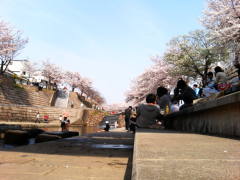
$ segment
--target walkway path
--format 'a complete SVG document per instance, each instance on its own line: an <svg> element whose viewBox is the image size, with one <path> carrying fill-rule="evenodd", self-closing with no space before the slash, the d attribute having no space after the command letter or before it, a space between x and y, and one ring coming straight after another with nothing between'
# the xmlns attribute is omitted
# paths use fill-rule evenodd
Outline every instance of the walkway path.
<svg viewBox="0 0 240 180"><path fill-rule="evenodd" d="M55 141L36 144L28 146L24 146L6 150L0 152L0 169L1 179L8 180L30 180L34 179L61 180L116 180L131 179L133 149L120 149L116 147L112 149L104 148L93 148L92 146L97 144L106 145L113 144L117 145L122 144L129 145L133 145L133 134L126 133L123 128L109 132L98 133Z"/></svg>
<svg viewBox="0 0 240 180"><path fill-rule="evenodd" d="M152 129L145 129L139 128L136 133L135 137L134 148L133 173L133 180L174 179L182 179L186 180L199 179L218 179L216 180L240 179L240 140L213 136L190 133L179 131L162 130Z"/></svg>

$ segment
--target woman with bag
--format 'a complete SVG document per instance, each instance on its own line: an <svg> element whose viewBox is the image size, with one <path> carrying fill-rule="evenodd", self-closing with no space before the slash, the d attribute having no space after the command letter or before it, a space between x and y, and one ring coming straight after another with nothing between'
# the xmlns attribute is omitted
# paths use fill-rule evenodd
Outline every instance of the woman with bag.
<svg viewBox="0 0 240 180"><path fill-rule="evenodd" d="M227 84L227 77L226 75L223 71L218 65L214 70L215 70L215 75L216 79L213 86L216 90L222 91L229 88L230 86L231 88L230 84Z"/></svg>

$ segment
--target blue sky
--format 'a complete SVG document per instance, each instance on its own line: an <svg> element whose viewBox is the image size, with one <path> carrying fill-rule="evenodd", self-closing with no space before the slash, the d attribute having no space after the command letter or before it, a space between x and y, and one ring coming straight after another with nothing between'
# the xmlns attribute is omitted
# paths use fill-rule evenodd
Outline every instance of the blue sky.
<svg viewBox="0 0 240 180"><path fill-rule="evenodd" d="M64 70L76 71L80 72L82 76L88 77L94 80L93 86L100 91L109 104L117 102L124 102L124 92L129 89L130 80L143 72L144 68L148 68L152 63L149 58L150 55L162 54L165 50L165 44L173 37L179 35L186 34L190 31L202 28L197 21L197 17L201 16L204 0L173 0L169 1L165 0L0 0L0 15L4 21L10 21L15 28L23 31L23 37L29 37L29 42L26 47L16 59L23 59L28 57L30 61L41 61L50 58L50 61L63 67Z"/></svg>

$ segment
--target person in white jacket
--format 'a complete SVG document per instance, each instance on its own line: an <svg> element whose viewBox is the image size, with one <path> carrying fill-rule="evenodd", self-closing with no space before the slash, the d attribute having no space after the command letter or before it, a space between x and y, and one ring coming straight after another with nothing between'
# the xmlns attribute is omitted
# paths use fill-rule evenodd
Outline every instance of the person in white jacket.
<svg viewBox="0 0 240 180"><path fill-rule="evenodd" d="M218 84L223 84L227 83L227 77L225 73L223 71L218 65L214 70L215 70L215 75L216 79L214 83L214 86L212 86L216 89L218 89Z"/></svg>

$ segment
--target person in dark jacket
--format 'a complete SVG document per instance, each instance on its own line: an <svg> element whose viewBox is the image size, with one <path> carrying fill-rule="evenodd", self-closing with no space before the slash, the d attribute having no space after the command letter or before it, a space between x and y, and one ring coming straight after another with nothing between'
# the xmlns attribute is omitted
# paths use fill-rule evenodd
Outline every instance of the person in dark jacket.
<svg viewBox="0 0 240 180"><path fill-rule="evenodd" d="M97 131L100 132L108 132L110 128L109 122L107 121L105 122L106 126L104 129Z"/></svg>
<svg viewBox="0 0 240 180"><path fill-rule="evenodd" d="M192 107L193 105L193 99L194 101L197 97L196 96L196 92L190 87L184 82L186 81L180 80L179 80L177 84L177 95L180 89L181 94L176 97L177 100L182 100L184 101L184 105L181 106L179 110L185 109L189 107Z"/></svg>
<svg viewBox="0 0 240 180"><path fill-rule="evenodd" d="M132 106L129 106L129 108L125 109L125 129L128 130L130 122L130 118L132 114Z"/></svg>
<svg viewBox="0 0 240 180"><path fill-rule="evenodd" d="M149 126L154 125L156 125L157 120L161 117L160 110L159 106L156 103L156 96L153 94L148 94L146 98L146 103L144 103L138 106L137 113L137 127L144 128L149 128Z"/></svg>
<svg viewBox="0 0 240 180"><path fill-rule="evenodd" d="M107 121L105 122L106 126L104 129L105 131L109 131L110 127L109 122Z"/></svg>

